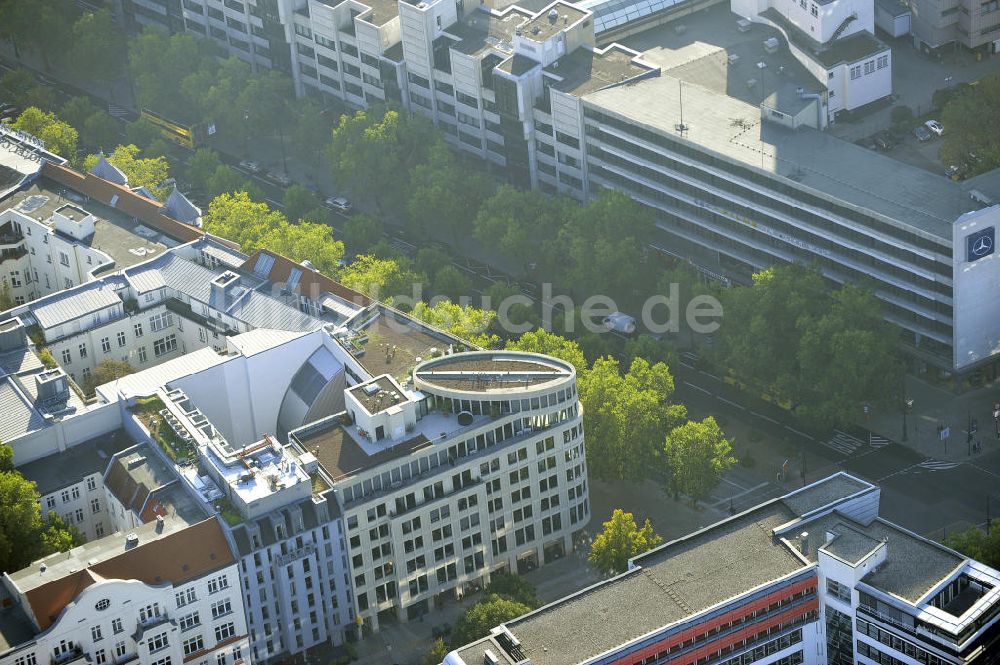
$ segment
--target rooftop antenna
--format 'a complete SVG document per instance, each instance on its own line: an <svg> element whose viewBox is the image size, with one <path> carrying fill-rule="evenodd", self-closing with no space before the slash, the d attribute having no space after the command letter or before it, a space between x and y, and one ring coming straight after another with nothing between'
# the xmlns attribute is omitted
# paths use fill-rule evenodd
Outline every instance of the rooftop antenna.
<svg viewBox="0 0 1000 665"><path fill-rule="evenodd" d="M683 81L678 78L679 97L680 122L674 126L676 131L682 135L686 132L688 128L683 119Z"/></svg>

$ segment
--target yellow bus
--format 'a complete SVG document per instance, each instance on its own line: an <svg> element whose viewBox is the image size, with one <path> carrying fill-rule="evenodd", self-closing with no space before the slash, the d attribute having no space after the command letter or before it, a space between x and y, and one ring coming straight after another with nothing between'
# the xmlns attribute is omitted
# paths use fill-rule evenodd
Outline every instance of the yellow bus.
<svg viewBox="0 0 1000 665"><path fill-rule="evenodd" d="M203 142L204 136L199 125L185 125L169 120L158 114L148 109L143 109L139 117L149 122L159 129L161 135L167 140L193 150Z"/></svg>

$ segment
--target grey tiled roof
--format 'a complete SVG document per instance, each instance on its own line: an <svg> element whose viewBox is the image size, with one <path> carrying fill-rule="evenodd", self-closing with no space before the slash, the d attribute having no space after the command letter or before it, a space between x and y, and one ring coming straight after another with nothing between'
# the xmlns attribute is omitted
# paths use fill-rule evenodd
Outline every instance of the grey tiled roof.
<svg viewBox="0 0 1000 665"><path fill-rule="evenodd" d="M98 177L120 185L127 186L128 182L127 176L123 172L108 161L106 157L101 156L90 172Z"/></svg>
<svg viewBox="0 0 1000 665"><path fill-rule="evenodd" d="M196 225L199 218L201 217L202 211L197 207L178 190L174 188L166 200L163 211L164 213L173 218L188 224Z"/></svg>
<svg viewBox="0 0 1000 665"><path fill-rule="evenodd" d="M95 283L83 287L58 293L44 300L43 304L34 306L31 311L42 328L50 328L79 318L121 302L121 300L112 288L102 283Z"/></svg>
<svg viewBox="0 0 1000 665"><path fill-rule="evenodd" d="M41 415L17 388L12 378L0 379L0 415L0 441L10 441L27 433L45 427L45 421Z"/></svg>

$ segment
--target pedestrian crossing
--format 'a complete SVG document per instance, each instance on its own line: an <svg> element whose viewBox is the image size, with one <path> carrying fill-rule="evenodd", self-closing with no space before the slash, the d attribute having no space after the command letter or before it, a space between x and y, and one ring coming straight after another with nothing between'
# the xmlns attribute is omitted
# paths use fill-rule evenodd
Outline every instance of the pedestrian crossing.
<svg viewBox="0 0 1000 665"><path fill-rule="evenodd" d="M922 469L929 471L944 471L952 469L958 466L961 463L935 460L930 458L916 466Z"/></svg>
<svg viewBox="0 0 1000 665"><path fill-rule="evenodd" d="M111 116L116 118L123 119L130 117L130 112L126 108L114 103L108 103L108 112Z"/></svg>
<svg viewBox="0 0 1000 665"><path fill-rule="evenodd" d="M888 445L892 442L889 439L873 433L869 433L869 445L873 448L880 448Z"/></svg>
<svg viewBox="0 0 1000 665"><path fill-rule="evenodd" d="M859 448L864 445L864 441L856 437L839 430L834 430L834 436L827 440L822 442L822 444L833 450L846 456L850 456Z"/></svg>

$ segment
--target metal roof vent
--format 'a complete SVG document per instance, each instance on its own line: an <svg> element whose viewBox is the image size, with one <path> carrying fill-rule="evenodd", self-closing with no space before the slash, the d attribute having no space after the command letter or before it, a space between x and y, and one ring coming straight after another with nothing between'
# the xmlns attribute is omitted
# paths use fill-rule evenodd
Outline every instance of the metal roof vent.
<svg viewBox="0 0 1000 665"><path fill-rule="evenodd" d="M549 11L548 15L548 19L553 22L556 21L559 15L558 10L554 8L553 8Z"/></svg>

